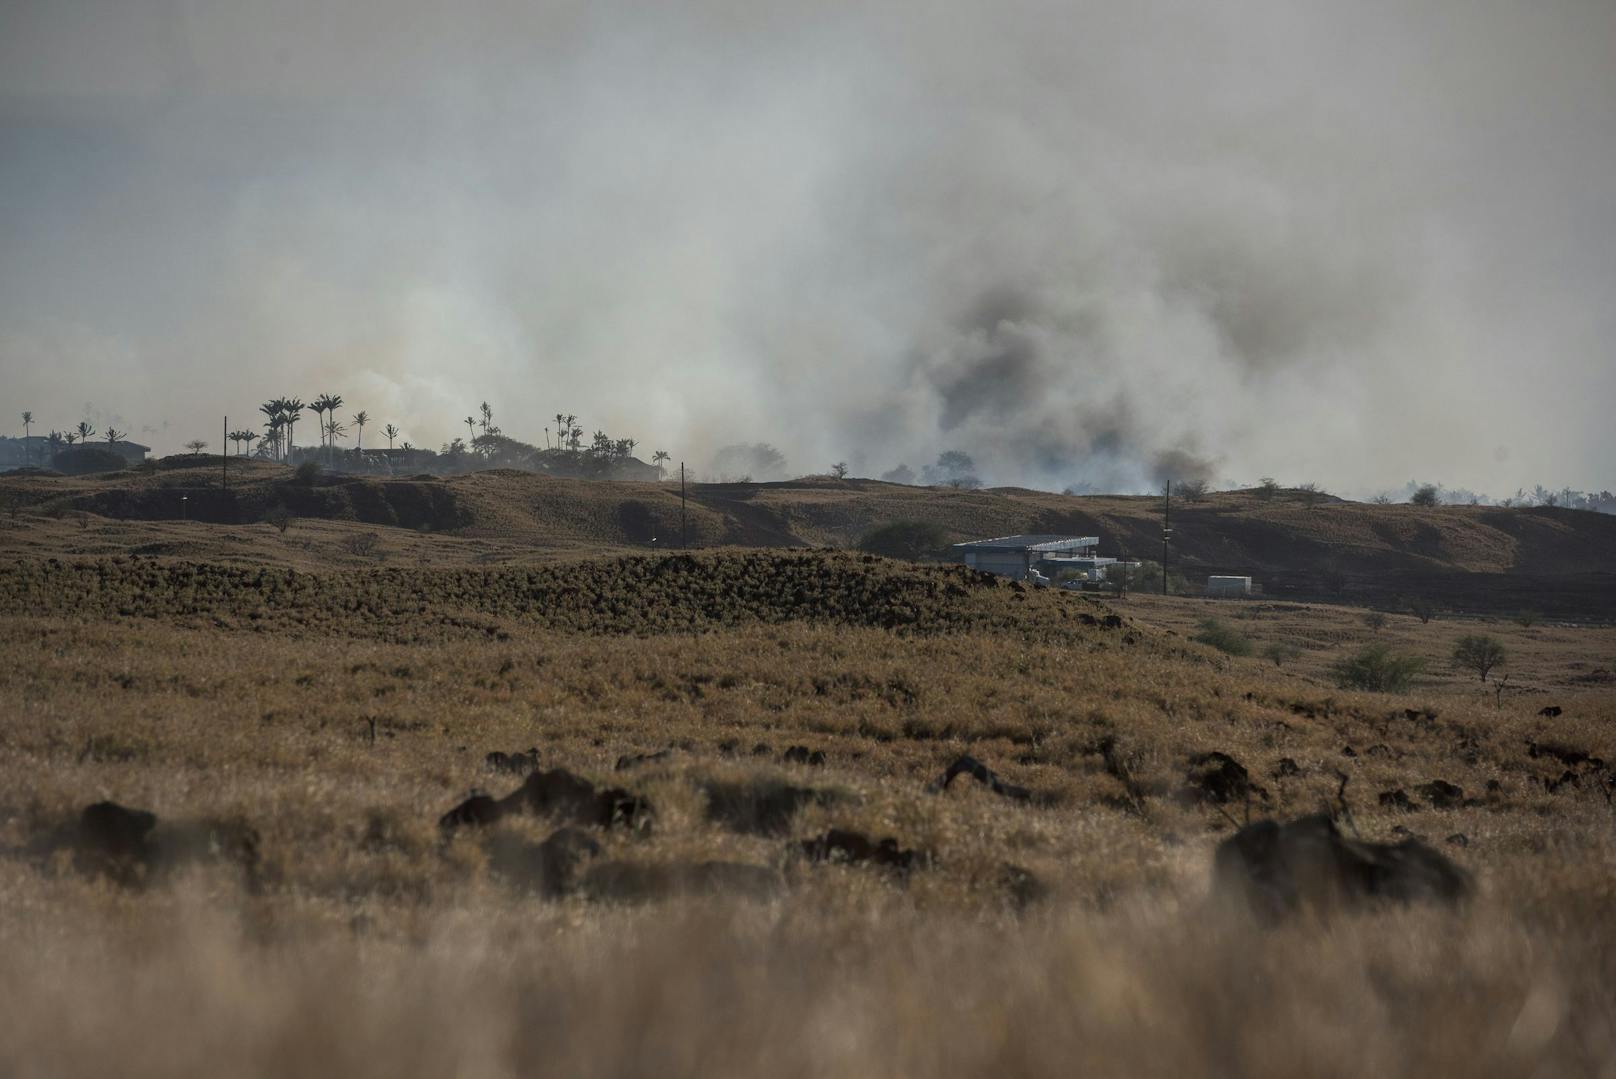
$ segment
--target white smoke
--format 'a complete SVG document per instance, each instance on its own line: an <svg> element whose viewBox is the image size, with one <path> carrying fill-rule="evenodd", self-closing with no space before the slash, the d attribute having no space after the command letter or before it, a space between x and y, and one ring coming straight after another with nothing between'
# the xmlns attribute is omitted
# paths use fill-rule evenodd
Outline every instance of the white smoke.
<svg viewBox="0 0 1616 1079"><path fill-rule="evenodd" d="M800 473L861 456L873 473L964 449L990 483L1145 485L1168 454L1230 480L1269 475L1355 492L1427 474L1486 491L1546 482L1607 487L1616 444L1607 404L1616 398L1616 135L1615 6L1594 0L1518 5L1452 0L1422 5L1150 2L857 4L345 3L30 2L0 12L0 381L5 399L64 429L90 410L178 446L276 395L336 392L421 445L437 445L485 398L507 433L538 443L556 411L700 465L723 445L766 440Z"/></svg>

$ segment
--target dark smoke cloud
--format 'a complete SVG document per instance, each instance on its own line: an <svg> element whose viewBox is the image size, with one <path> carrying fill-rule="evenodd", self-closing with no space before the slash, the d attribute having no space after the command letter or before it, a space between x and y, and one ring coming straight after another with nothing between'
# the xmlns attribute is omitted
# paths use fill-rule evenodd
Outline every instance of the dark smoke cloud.
<svg viewBox="0 0 1616 1079"><path fill-rule="evenodd" d="M1616 7L1604 1L1311 4L1284 0L917 4L388 2L310 3L18 0L0 12L0 396L62 428L89 413L173 449L275 394L335 392L424 445L454 437L460 417L487 398L506 432L536 441L557 410L700 465L722 446L766 440L804 473L862 457L871 473L964 449L988 482L1145 489L1169 470L1250 482L1262 474L1354 492L1434 473L1473 489L1508 490L1543 479L1607 487L1616 445L1607 402L1616 398L1616 120Z"/></svg>

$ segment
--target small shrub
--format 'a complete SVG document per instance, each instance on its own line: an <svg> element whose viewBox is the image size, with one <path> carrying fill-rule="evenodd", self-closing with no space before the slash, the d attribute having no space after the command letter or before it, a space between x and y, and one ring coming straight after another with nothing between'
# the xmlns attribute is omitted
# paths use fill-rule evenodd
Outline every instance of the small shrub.
<svg viewBox="0 0 1616 1079"><path fill-rule="evenodd" d="M1301 499L1306 507L1313 508L1325 493L1316 483L1309 482L1300 485L1298 489Z"/></svg>
<svg viewBox="0 0 1616 1079"><path fill-rule="evenodd" d="M379 535L374 532L352 534L345 538L342 545L346 552L357 557L371 557L376 551L380 541Z"/></svg>
<svg viewBox="0 0 1616 1079"><path fill-rule="evenodd" d="M320 465L314 461L305 461L297 466L294 472L294 481L304 486L313 486L318 480L321 474Z"/></svg>
<svg viewBox="0 0 1616 1079"><path fill-rule="evenodd" d="M1427 600L1415 600L1409 604L1409 609L1412 614L1419 619L1422 624L1427 624L1435 617L1437 610L1434 604Z"/></svg>
<svg viewBox="0 0 1616 1079"><path fill-rule="evenodd" d="M1410 503L1417 506L1426 507L1434 507L1440 504L1440 491L1435 485L1425 484L1416 489L1410 498Z"/></svg>
<svg viewBox="0 0 1616 1079"><path fill-rule="evenodd" d="M1262 477L1255 492L1257 497L1265 501L1271 500L1280 488L1277 482L1273 477Z"/></svg>
<svg viewBox="0 0 1616 1079"><path fill-rule="evenodd" d="M1516 614L1515 620L1519 625L1525 628L1530 628L1538 622L1540 617L1537 612L1530 610L1522 610Z"/></svg>
<svg viewBox="0 0 1616 1079"><path fill-rule="evenodd" d="M1263 654L1264 658L1271 660L1276 667L1282 667L1285 663L1293 661L1301 656L1301 649L1294 645L1284 642L1272 642L1265 647Z"/></svg>
<svg viewBox="0 0 1616 1079"><path fill-rule="evenodd" d="M1200 630L1192 639L1215 648L1227 654L1237 656L1250 656L1254 650L1251 640L1242 635L1238 631L1217 619L1209 618L1201 621Z"/></svg>
<svg viewBox="0 0 1616 1079"><path fill-rule="evenodd" d="M1387 617L1383 612L1377 611L1370 611L1364 617L1364 622L1371 630L1377 633L1385 627L1388 621Z"/></svg>
<svg viewBox="0 0 1616 1079"><path fill-rule="evenodd" d="M293 521L293 516L284 505L276 505L265 512L263 520L267 523L277 528L280 533L284 535Z"/></svg>
<svg viewBox="0 0 1616 1079"><path fill-rule="evenodd" d="M1198 479L1183 480L1178 483L1175 493L1183 500L1187 502L1198 502L1203 500L1209 492L1210 487L1207 481Z"/></svg>
<svg viewBox="0 0 1616 1079"><path fill-rule="evenodd" d="M1380 692L1401 692L1407 689L1415 677L1425 669L1425 661L1420 657L1395 653L1385 644L1373 644L1363 649L1353 656L1343 658L1331 666L1331 673L1340 688Z"/></svg>
<svg viewBox="0 0 1616 1079"><path fill-rule="evenodd" d="M1506 652L1501 643L1488 635L1465 635L1456 642L1452 655L1453 664L1457 667L1478 673L1482 682L1486 683L1489 672L1495 667L1505 662Z"/></svg>

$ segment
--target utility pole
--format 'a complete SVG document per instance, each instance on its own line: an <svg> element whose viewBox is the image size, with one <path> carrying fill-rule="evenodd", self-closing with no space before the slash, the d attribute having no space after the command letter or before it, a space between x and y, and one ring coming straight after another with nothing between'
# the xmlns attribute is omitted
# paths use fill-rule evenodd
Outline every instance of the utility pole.
<svg viewBox="0 0 1616 1079"><path fill-rule="evenodd" d="M1166 480L1164 490L1164 522L1162 532L1162 571L1161 592L1164 597L1168 594L1168 550L1169 538L1172 532L1170 525L1170 501L1171 481Z"/></svg>
<svg viewBox="0 0 1616 1079"><path fill-rule="evenodd" d="M686 507L686 491L685 464L681 460L680 469L681 521L681 549L688 549L688 543Z"/></svg>
<svg viewBox="0 0 1616 1079"><path fill-rule="evenodd" d="M222 489L228 490L228 476L227 472L229 432L228 415L224 416L223 432L223 439L221 443L221 479Z"/></svg>

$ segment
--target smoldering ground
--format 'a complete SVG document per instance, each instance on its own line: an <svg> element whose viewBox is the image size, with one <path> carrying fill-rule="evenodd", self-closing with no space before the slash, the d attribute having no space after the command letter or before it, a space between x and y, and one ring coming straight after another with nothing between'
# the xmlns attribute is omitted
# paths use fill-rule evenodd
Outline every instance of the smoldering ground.
<svg viewBox="0 0 1616 1079"><path fill-rule="evenodd" d="M33 2L0 13L0 353L7 398L64 428L84 410L174 450L219 411L245 416L270 395L336 391L425 446L451 438L471 404L492 400L507 431L535 442L557 409L703 463L720 446L766 439L800 472L863 455L872 473L960 448L991 483L1145 485L1170 453L1230 480L1273 474L1353 491L1433 474L1476 489L1507 490L1543 479L1597 487L1616 444L1601 403L1616 396L1612 313L1616 73L1607 56L1616 10L1594 0L1508 5L1101 4L516 4L299 6ZM1554 440L1520 417L1525 385L1532 415L1553 415Z"/></svg>

